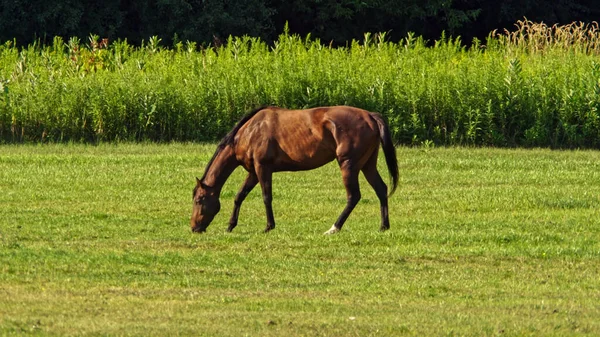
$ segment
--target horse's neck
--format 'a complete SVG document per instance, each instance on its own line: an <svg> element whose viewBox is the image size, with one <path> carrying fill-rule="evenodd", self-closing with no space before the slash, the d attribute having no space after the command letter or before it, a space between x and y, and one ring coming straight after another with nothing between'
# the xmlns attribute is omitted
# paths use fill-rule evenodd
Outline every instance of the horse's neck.
<svg viewBox="0 0 600 337"><path fill-rule="evenodd" d="M228 178L238 165L234 152L231 146L226 146L217 154L215 158L211 164L207 169L206 178L205 176L204 183L207 185L215 188L218 192L220 194L221 189L225 183Z"/></svg>

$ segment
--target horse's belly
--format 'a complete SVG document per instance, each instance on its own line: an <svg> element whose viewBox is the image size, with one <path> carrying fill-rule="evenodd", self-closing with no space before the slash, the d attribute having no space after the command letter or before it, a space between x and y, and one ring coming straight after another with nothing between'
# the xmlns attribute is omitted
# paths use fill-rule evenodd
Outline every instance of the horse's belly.
<svg viewBox="0 0 600 337"><path fill-rule="evenodd" d="M280 148L281 152L279 156L276 156L275 165L275 171L295 171L315 169L328 163L335 159L335 150L318 145L304 148L297 146L293 149L288 149Z"/></svg>

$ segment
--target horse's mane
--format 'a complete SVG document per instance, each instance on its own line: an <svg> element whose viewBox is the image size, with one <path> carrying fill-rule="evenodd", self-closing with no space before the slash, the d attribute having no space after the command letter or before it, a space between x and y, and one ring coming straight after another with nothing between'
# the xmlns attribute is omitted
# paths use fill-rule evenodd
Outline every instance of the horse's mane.
<svg viewBox="0 0 600 337"><path fill-rule="evenodd" d="M250 119L259 112L268 106L261 106L250 111L243 116L238 122L222 139L218 145L216 150L212 157L206 166L205 171L200 181L203 182L207 174L208 170L219 153L228 145L232 145L234 140L235 136L241 127Z"/></svg>

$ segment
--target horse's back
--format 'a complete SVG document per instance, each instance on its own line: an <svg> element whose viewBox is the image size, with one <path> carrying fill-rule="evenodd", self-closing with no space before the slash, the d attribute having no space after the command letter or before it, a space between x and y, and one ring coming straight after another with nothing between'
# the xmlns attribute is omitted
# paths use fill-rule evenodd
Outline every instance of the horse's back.
<svg viewBox="0 0 600 337"><path fill-rule="evenodd" d="M361 109L345 106L334 106L300 110L290 110L274 107L270 107L263 109L241 127L236 136L236 154L248 170L256 160L273 165L276 171L285 170L301 170L312 169L323 165L337 158L345 152L358 151L369 151L373 146L364 146L365 139L371 143L378 138L377 127L374 121L369 117L369 112Z"/></svg>

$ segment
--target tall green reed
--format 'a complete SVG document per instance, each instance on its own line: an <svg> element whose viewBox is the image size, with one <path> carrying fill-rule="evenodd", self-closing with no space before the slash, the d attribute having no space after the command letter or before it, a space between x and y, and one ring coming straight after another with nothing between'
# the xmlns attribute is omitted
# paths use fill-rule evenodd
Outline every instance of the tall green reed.
<svg viewBox="0 0 600 337"><path fill-rule="evenodd" d="M411 34L397 43L387 42L385 34L365 34L363 41L353 41L343 48L334 48L310 36L302 37L284 32L272 46L252 37L231 37L222 45L199 48L192 42L178 42L171 47L162 46L159 38L153 38L137 47L122 41L109 42L93 35L85 42L73 38L66 42L57 37L51 45L34 44L18 50L10 41L0 47L0 139L4 142L40 141L205 141L218 139L248 110L259 105L270 104L293 108L346 104L380 112L388 119L396 141L403 144L582 147L600 147L599 121L600 65L598 59L597 26L576 24L549 27L522 20L514 32L492 33L484 43L477 40L467 47L459 38L442 37L430 43Z"/></svg>

